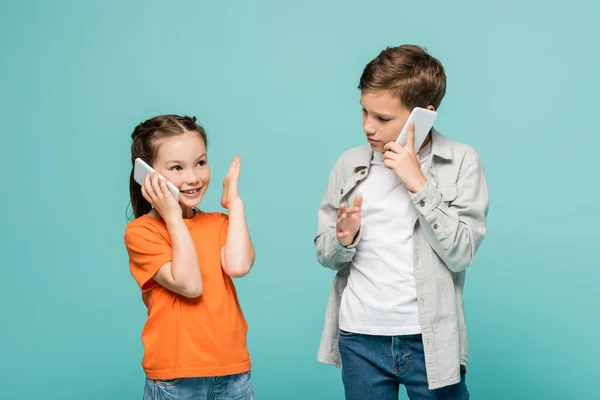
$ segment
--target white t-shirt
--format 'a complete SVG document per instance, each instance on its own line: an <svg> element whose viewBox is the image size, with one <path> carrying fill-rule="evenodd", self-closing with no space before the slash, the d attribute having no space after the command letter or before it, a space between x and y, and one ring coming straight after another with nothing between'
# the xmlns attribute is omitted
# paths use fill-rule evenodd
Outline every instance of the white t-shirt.
<svg viewBox="0 0 600 400"><path fill-rule="evenodd" d="M340 329L351 332L378 335L404 335L420 333L421 329L419 321L413 261L413 231L417 215L408 191L401 183L394 173L383 165L383 153L375 152L371 164L369 174L359 185L358 189L363 197L361 220L361 237L351 265L347 285L343 293L340 312ZM420 150L422 172L429 168L431 143Z"/></svg>

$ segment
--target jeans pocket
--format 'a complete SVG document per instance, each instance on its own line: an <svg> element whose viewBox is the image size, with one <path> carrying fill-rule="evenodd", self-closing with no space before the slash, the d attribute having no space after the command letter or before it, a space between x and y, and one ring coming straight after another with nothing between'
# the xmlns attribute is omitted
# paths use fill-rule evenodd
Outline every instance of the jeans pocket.
<svg viewBox="0 0 600 400"><path fill-rule="evenodd" d="M254 398L254 389L251 377L252 373L251 370L245 372L228 376L228 382L227 389L222 393L223 399L232 398L243 400L250 400Z"/></svg>
<svg viewBox="0 0 600 400"><path fill-rule="evenodd" d="M174 378L176 379L160 380L153 380L154 384L160 387L171 387L176 385L182 382L184 378Z"/></svg>

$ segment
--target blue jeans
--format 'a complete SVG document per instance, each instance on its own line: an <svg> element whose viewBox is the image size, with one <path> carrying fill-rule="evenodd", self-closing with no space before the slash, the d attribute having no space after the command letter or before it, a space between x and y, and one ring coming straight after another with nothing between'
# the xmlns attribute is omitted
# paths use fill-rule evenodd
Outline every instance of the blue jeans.
<svg viewBox="0 0 600 400"><path fill-rule="evenodd" d="M395 336L379 336L358 334L340 331L339 346L342 362L342 376L346 400L397 400L399 396L399 387L402 383L405 387L410 400L466 400L470 397L465 382L465 368L461 366L461 381L454 385L431 391L428 386L423 345L421 335Z"/></svg>
<svg viewBox="0 0 600 400"><path fill-rule="evenodd" d="M253 387L251 379L250 372L219 377L181 378L165 381L146 379L143 400L239 400L254 400Z"/></svg>

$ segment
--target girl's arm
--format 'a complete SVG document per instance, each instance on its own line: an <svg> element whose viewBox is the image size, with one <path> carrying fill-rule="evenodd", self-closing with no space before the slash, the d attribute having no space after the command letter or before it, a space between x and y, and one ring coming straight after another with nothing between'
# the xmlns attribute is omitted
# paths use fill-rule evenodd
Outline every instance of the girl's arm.
<svg viewBox="0 0 600 400"><path fill-rule="evenodd" d="M240 160L237 156L231 164L229 171L223 183L223 195L221 201L222 206L227 208L229 216L229 224L226 243L221 250L221 262L223 270L231 277L235 278L244 276L250 271L255 259L255 253L248 229L246 221L244 206L238 191L238 181L240 169Z"/></svg>
<svg viewBox="0 0 600 400"><path fill-rule="evenodd" d="M143 196L147 199L165 222L170 236L172 247L172 254L171 261L163 265L153 277L155 281L164 287L180 295L191 298L201 296L203 289L200 268L196 251L189 231L183 220L181 208L168 189L166 180L162 180L159 184L156 172L151 179L147 175L142 191Z"/></svg>
<svg viewBox="0 0 600 400"><path fill-rule="evenodd" d="M166 288L180 295L191 298L199 297L203 291L203 287L197 254L190 233L181 216L179 218L169 221L165 220L172 244L172 260L161 267L154 277L155 281Z"/></svg>

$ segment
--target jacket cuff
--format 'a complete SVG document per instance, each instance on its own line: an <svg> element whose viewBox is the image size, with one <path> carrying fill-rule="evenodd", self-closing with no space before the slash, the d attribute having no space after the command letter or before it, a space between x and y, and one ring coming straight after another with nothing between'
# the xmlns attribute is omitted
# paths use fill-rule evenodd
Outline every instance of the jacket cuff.
<svg viewBox="0 0 600 400"><path fill-rule="evenodd" d="M416 209L422 214L426 217L436 208L438 207L442 199L442 195L432 183L428 180L422 189L418 192L414 194L411 194L411 198Z"/></svg>
<svg viewBox="0 0 600 400"><path fill-rule="evenodd" d="M356 252L356 247L360 239L360 229L353 242L347 246L343 246L335 236L333 242L333 247L334 251L339 257L341 262L347 262L351 261L353 257Z"/></svg>

